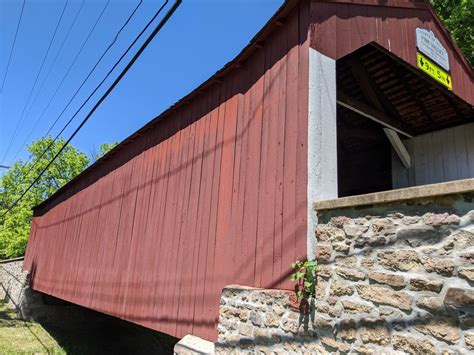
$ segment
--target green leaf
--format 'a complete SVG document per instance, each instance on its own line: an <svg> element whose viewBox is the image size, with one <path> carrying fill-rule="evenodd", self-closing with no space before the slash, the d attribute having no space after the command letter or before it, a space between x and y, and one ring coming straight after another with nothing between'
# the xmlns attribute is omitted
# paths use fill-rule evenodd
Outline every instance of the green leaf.
<svg viewBox="0 0 474 355"><path fill-rule="evenodd" d="M70 145L66 147L35 185L28 191L20 202L4 216L5 212L39 174L53 157L66 142L61 138L54 142L50 135L37 140L27 147L32 157L28 163L18 160L12 163L9 169L0 176L0 259L16 257L24 255L28 239L32 217L32 208L46 199L80 173L89 165L90 161L86 154ZM102 155L113 145L103 145L100 149ZM44 155L43 153L50 144L50 149Z"/></svg>

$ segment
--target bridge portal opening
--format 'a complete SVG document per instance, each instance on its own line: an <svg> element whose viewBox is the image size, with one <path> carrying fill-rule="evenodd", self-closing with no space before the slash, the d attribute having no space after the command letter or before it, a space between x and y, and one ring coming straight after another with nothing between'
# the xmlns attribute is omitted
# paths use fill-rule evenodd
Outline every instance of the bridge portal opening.
<svg viewBox="0 0 474 355"><path fill-rule="evenodd" d="M454 95L449 89L425 74L374 44L370 44L336 61L337 104L337 173L338 197L342 197L469 178L474 177L474 112L473 107Z"/></svg>

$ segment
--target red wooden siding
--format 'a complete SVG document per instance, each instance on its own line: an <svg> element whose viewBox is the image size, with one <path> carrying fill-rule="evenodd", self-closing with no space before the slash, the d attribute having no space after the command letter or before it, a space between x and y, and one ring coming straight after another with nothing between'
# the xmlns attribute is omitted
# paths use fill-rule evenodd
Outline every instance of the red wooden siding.
<svg viewBox="0 0 474 355"><path fill-rule="evenodd" d="M372 41L377 42L407 62L416 65L415 28L419 26L431 28L449 49L455 94L472 103L474 95L471 75L425 5L394 0L387 0L380 6L360 5L361 0L296 1L290 0L235 61L176 105L133 135L36 209L24 267L32 272L33 289L179 337L189 333L215 340L220 291L225 285L236 284L272 288L292 288L288 279L290 262L306 257L307 175L308 62L310 45L327 56L337 59ZM372 5L382 1L365 0Z"/></svg>
<svg viewBox="0 0 474 355"><path fill-rule="evenodd" d="M33 289L179 337L190 333L215 340L220 292L225 285L233 283L261 287L292 288L288 279L290 262L306 256L307 115L309 3L303 2L287 15L286 23L266 38L265 45L248 57L241 67L230 72L221 83L216 83L146 131L129 144L76 180L38 210L34 218L25 266L33 273Z"/></svg>
<svg viewBox="0 0 474 355"><path fill-rule="evenodd" d="M415 27L426 28L434 32L436 36L447 50L450 63L454 93L468 103L474 104L474 81L472 73L472 69L456 48L454 43L428 6L427 2L418 2L398 0L388 0L384 1L372 0L326 0L311 2L311 21L312 25L311 42L311 47L334 59L338 59L371 42L376 42L406 62L417 68L416 44Z"/></svg>

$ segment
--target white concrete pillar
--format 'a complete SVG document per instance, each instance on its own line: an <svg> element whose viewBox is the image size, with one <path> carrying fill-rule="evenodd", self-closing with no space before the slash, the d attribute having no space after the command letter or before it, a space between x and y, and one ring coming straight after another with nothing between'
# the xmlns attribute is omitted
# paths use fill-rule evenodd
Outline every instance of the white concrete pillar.
<svg viewBox="0 0 474 355"><path fill-rule="evenodd" d="M309 84L308 131L308 183L307 194L308 198L307 249L308 259L314 259L315 238L314 234L317 223L317 217L312 207L314 202L338 198L337 181L337 132L336 109L336 61L311 48L309 48Z"/></svg>

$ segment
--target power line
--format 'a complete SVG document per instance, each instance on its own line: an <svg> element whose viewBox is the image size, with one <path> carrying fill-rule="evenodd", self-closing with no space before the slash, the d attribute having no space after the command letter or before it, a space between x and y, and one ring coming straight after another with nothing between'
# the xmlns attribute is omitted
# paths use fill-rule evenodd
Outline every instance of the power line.
<svg viewBox="0 0 474 355"><path fill-rule="evenodd" d="M63 76L58 86L47 104L38 118L36 122L37 122L43 117L50 105L53 100L67 77L85 47L93 32L98 24L110 2L110 0L108 0L105 5L95 22L93 26L90 30L87 36L83 42L80 48L75 57Z"/></svg>
<svg viewBox="0 0 474 355"><path fill-rule="evenodd" d="M69 0L66 0L59 18L55 28L54 32L47 49L46 53L43 58L40 68L37 74L33 85L29 93L28 98L23 108L13 134L10 140L9 146L8 146L6 151L2 159L2 161L4 160L10 150L18 129L21 126L24 115L26 108L29 103L32 94L35 88L40 75L44 66L45 62L55 38L66 8Z"/></svg>
<svg viewBox="0 0 474 355"><path fill-rule="evenodd" d="M39 156L36 161L33 165L31 169L32 169L37 165L41 158L45 155L55 142L69 125L81 110L107 79L109 76L115 69L122 60L128 53L142 35L152 23L161 12L168 2L167 0L165 2L158 10L142 30L136 37L119 59L95 88L92 92L76 111L55 137L53 140ZM50 130L46 133L46 137L49 134ZM31 154L28 160L29 161L33 155ZM60 118L58 117L56 121Z"/></svg>
<svg viewBox="0 0 474 355"><path fill-rule="evenodd" d="M26 119L28 118L32 108L34 107L39 96L52 70L55 65L58 58L66 42L69 37L83 7L85 3L85 0L82 0L81 4L75 15L75 16L68 29L66 35L63 39L62 43L60 45L55 57L52 62L40 86L26 114ZM28 139L30 134L34 131L39 121L38 119L33 128L29 134L28 137L21 147L15 155L12 161L14 161Z"/></svg>
<svg viewBox="0 0 474 355"><path fill-rule="evenodd" d="M74 119L81 110L88 102L97 91L108 78L122 60L128 53L142 35L155 19L161 12L163 8L168 4L168 0L165 1L165 2L136 37L119 59L95 88L92 92L76 111L70 119L66 123L53 140L45 149L36 160L31 169L32 169L37 165L41 158L45 155L55 142ZM51 126L45 136L49 134L52 128ZM29 162L33 155L31 154L27 162ZM58 116L53 125L56 123L59 118ZM65 111L66 107L60 115Z"/></svg>
<svg viewBox="0 0 474 355"><path fill-rule="evenodd" d="M112 91L133 65L139 57L156 35L162 28L180 5L183 0L175 0L175 2L165 15L129 62L122 70L119 75L86 116L80 124L51 160L35 179L16 201L12 204L2 216L2 218L19 202L41 177L66 147L69 143L85 124L94 112ZM167 0L165 2L152 19L140 33L134 41L131 46L137 41L146 30L148 26L162 10L168 2ZM116 64L117 65L126 54L126 51Z"/></svg>
<svg viewBox="0 0 474 355"><path fill-rule="evenodd" d="M0 91L0 92L3 91L4 85L7 77L10 64L12 56L15 46L17 37L23 14L26 1L27 0L23 0L23 2L19 18L16 29L15 36L14 34L14 39L7 64L5 73Z"/></svg>
<svg viewBox="0 0 474 355"><path fill-rule="evenodd" d="M44 136L47 136L51 131L59 120L60 118L72 102L85 83L89 78L95 70L104 57L117 40L120 34L123 30L128 24L138 9L142 4L144 0L140 0L140 1L116 34L114 38L102 54L81 84L70 99L69 101L50 127ZM22 149L26 144L37 126L40 120L38 119L25 140L15 155L13 159L14 160ZM28 163L33 155L31 154L26 163ZM61 131L60 134L68 126L66 125ZM74 115L72 118L76 117Z"/></svg>

